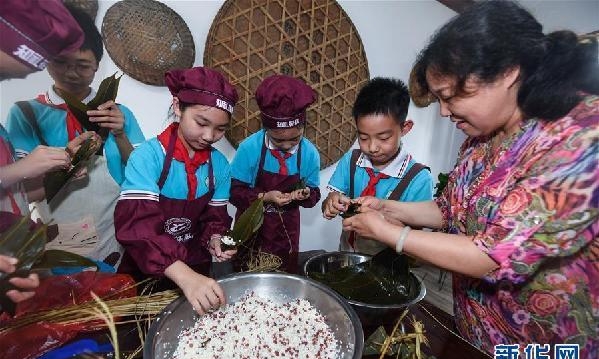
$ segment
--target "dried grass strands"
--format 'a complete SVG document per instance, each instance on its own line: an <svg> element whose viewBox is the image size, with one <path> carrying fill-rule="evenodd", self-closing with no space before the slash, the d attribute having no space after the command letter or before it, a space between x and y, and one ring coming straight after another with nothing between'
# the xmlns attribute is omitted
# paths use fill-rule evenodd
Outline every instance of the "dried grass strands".
<svg viewBox="0 0 599 359"><path fill-rule="evenodd" d="M390 335L386 337L381 349L380 354L381 352L379 359L383 359L389 350L389 348L393 341L393 339L396 335L399 327L402 322L403 319L409 311L406 308L397 321Z"/></svg>
<svg viewBox="0 0 599 359"><path fill-rule="evenodd" d="M259 251L256 255L251 255L248 261L247 265L248 269L246 272L259 272L276 271L281 267L282 263L282 259L276 255Z"/></svg>
<svg viewBox="0 0 599 359"><path fill-rule="evenodd" d="M151 316L159 313L167 305L180 296L180 291L168 290L151 294L119 299L107 300L103 301L112 314L117 319L114 323L119 324L134 322L139 322L139 319L127 320L121 318L132 317ZM97 307L97 303L93 301L80 304L76 304L63 308L33 313L22 316L9 323L6 327L0 329L0 333L13 329L39 322L44 322L66 324L89 322L99 319L91 312ZM104 326L100 324L99 327Z"/></svg>

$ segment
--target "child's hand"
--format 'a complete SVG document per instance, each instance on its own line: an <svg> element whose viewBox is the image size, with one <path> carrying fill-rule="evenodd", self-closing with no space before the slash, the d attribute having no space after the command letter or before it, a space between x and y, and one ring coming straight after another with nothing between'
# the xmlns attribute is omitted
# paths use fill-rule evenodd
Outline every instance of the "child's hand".
<svg viewBox="0 0 599 359"><path fill-rule="evenodd" d="M213 279L194 272L185 283L180 287L195 311L200 315L211 312L217 309L225 303L225 296L223 291L219 284Z"/></svg>
<svg viewBox="0 0 599 359"><path fill-rule="evenodd" d="M351 202L350 198L338 192L333 191L328 194L327 198L323 201L322 208L323 216L327 219L331 219L335 217L340 213L346 211L348 207Z"/></svg>
<svg viewBox="0 0 599 359"><path fill-rule="evenodd" d="M280 207L286 205L290 203L292 199L290 194L288 193L283 193L279 191L275 190L265 193L263 197L264 201L264 202L268 202L273 203Z"/></svg>
<svg viewBox="0 0 599 359"><path fill-rule="evenodd" d="M310 189L308 188L305 188L301 189L295 190L289 193L291 197L292 201L301 201L306 199L309 198L310 194Z"/></svg>
<svg viewBox="0 0 599 359"><path fill-rule="evenodd" d="M217 262L221 262L226 261L231 259L233 255L235 255L237 251L236 249L227 250L222 252L221 245L221 239L222 235L218 234L213 234L211 237L208 248L210 253L214 257Z"/></svg>
<svg viewBox="0 0 599 359"><path fill-rule="evenodd" d="M124 133L124 116L120 109L114 101L110 100L105 103L99 105L97 109L87 111L90 121L96 123L101 127L109 129L113 134L115 136L122 136Z"/></svg>
<svg viewBox="0 0 599 359"><path fill-rule="evenodd" d="M177 260L165 269L165 275L179 286L195 311L201 315L207 312L211 312L215 310L226 302L226 298L222 289L218 283L213 279L200 274L196 272L183 262Z"/></svg>

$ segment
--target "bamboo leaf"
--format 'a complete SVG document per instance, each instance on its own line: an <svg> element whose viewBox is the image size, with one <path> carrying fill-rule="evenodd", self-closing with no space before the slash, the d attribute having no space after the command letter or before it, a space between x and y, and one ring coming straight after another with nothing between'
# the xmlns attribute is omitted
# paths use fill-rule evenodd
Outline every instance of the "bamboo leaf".
<svg viewBox="0 0 599 359"><path fill-rule="evenodd" d="M376 329L374 333L370 335L364 344L364 348L363 355L373 355L380 354L382 345L385 341L388 336L383 326L381 326Z"/></svg>
<svg viewBox="0 0 599 359"><path fill-rule="evenodd" d="M87 112L90 108L85 104L80 101L73 95L65 91L60 91L61 96L65 102L69 109L77 119L80 124L87 130L95 131L98 132L101 128L99 125L90 121Z"/></svg>
<svg viewBox="0 0 599 359"><path fill-rule="evenodd" d="M230 237L232 237L235 243L235 246L238 246L252 237L252 236L262 225L264 217L264 202L262 198L258 198L239 217L235 223L230 233Z"/></svg>
<svg viewBox="0 0 599 359"><path fill-rule="evenodd" d="M6 230L0 234L0 254L8 255L9 256L13 256L17 249L20 247L19 238L24 238L27 233L29 225L29 218L23 216L20 220L16 221Z"/></svg>
<svg viewBox="0 0 599 359"><path fill-rule="evenodd" d="M79 170L85 166L96 150L97 144L95 140L91 138L87 138L82 144L77 152L73 156L71 160L71 169L54 171L46 174L43 180L47 202L50 203L52 200L66 184Z"/></svg>
<svg viewBox="0 0 599 359"><path fill-rule="evenodd" d="M122 75L117 78L115 72L112 76L105 78L100 84L97 92L95 97L89 102L88 101L87 107L94 110L98 108L98 106L110 100L115 101L118 92L118 88Z"/></svg>
<svg viewBox="0 0 599 359"><path fill-rule="evenodd" d="M2 238L0 246L0 253L6 255L13 257L18 259L15 272L9 274L0 272L0 304L3 310L14 314L15 307L14 303L5 296L6 292L15 288L8 280L14 277L27 277L30 269L33 264L42 253L46 242L46 224L34 230L30 230L30 222L27 217L23 217L12 225L9 229L2 233Z"/></svg>
<svg viewBox="0 0 599 359"><path fill-rule="evenodd" d="M352 202L348 207L346 211L340 214L341 217L345 219L346 218L352 217L352 216L357 214L360 213L360 208L361 204L356 202Z"/></svg>
<svg viewBox="0 0 599 359"><path fill-rule="evenodd" d="M49 269L57 267L97 267L95 263L89 259L74 253L69 252L61 250L45 250L42 255L35 263L31 269Z"/></svg>

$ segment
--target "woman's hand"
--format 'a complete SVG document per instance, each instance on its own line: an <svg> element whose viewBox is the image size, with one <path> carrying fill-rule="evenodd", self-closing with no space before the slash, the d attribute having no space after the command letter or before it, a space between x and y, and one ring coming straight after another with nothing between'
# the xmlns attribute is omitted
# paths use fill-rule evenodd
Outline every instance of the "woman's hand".
<svg viewBox="0 0 599 359"><path fill-rule="evenodd" d="M371 196L368 196L364 197L360 197L355 200L355 202L360 204L360 212L377 211L381 211L383 207L384 202L385 201L378 198Z"/></svg>
<svg viewBox="0 0 599 359"><path fill-rule="evenodd" d="M221 262L229 260L236 254L237 250L233 249L224 251L222 251L221 246L221 239L222 235L218 234L213 234L211 237L208 248L210 253L214 257L217 262Z"/></svg>
<svg viewBox="0 0 599 359"><path fill-rule="evenodd" d="M306 199L310 197L310 189L308 188L305 188L301 189L295 190L289 193L290 196L292 201L301 201Z"/></svg>
<svg viewBox="0 0 599 359"><path fill-rule="evenodd" d="M283 193L279 191L275 190L271 190L273 191L266 192L263 197L264 201L264 202L268 202L273 203L280 207L289 204L291 201L291 195L288 193Z"/></svg>
<svg viewBox="0 0 599 359"><path fill-rule="evenodd" d="M114 136L118 137L124 135L124 116L120 109L114 101L110 100L98 106L97 110L91 110L87 111L87 115L88 115L91 122L98 123L100 127L106 128L110 130Z"/></svg>
<svg viewBox="0 0 599 359"><path fill-rule="evenodd" d="M215 310L226 303L224 292L218 283L213 279L197 273L187 265L181 261L177 260L165 269L165 275L179 286L190 303L196 312L201 315Z"/></svg>
<svg viewBox="0 0 599 359"><path fill-rule="evenodd" d="M369 212L359 213L349 218L344 219L342 223L344 231L354 231L361 236L376 239L380 230L390 225L378 211L367 211Z"/></svg>
<svg viewBox="0 0 599 359"><path fill-rule="evenodd" d="M327 219L331 219L337 216L338 214L346 211L351 202L350 198L349 198L342 194L334 191L333 191L328 194L327 198L323 201L322 208L323 216Z"/></svg>

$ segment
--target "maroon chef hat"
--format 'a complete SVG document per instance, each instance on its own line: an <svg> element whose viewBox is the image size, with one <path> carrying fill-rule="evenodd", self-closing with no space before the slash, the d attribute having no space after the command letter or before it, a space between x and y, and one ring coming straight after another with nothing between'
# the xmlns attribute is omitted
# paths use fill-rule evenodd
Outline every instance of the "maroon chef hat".
<svg viewBox="0 0 599 359"><path fill-rule="evenodd" d="M54 57L78 50L84 41L84 34L75 20L64 6L60 0L0 0L0 50L11 56L26 65L36 70L43 70Z"/></svg>
<svg viewBox="0 0 599 359"><path fill-rule="evenodd" d="M304 124L306 115L305 109L316 100L316 92L302 80L283 75L273 75L263 80L257 89L255 95L261 114L263 126L267 128L286 128L295 127Z"/></svg>
<svg viewBox="0 0 599 359"><path fill-rule="evenodd" d="M236 90L222 74L212 69L205 67L195 67L188 69L177 69L166 72L165 77L165 82L173 96L186 103L205 105L218 108L232 114L234 106L238 99L238 95Z"/></svg>

